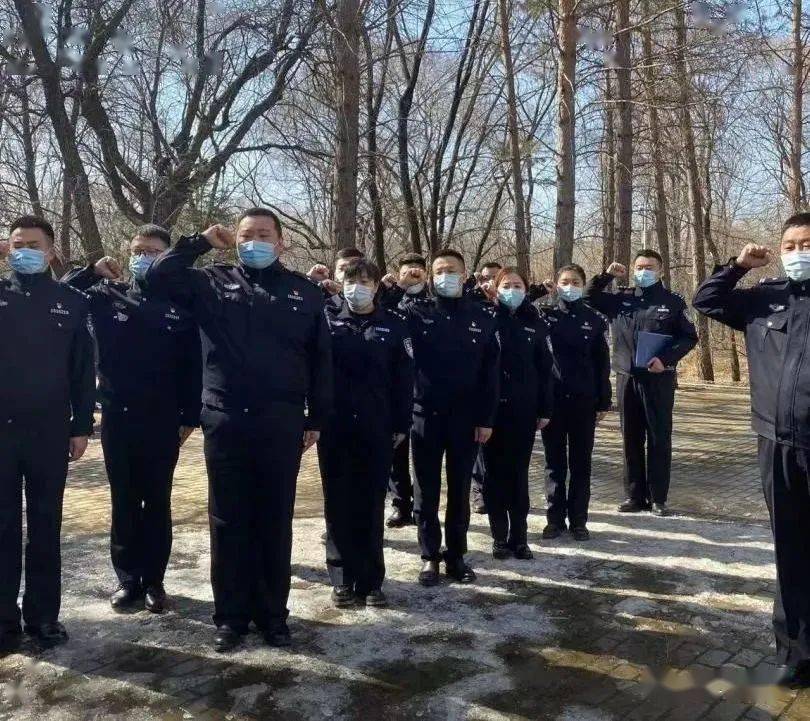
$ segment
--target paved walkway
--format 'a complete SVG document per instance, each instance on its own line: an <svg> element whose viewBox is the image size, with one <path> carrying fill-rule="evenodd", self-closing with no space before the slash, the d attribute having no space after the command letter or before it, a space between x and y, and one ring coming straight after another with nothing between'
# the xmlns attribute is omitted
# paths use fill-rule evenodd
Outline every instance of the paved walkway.
<svg viewBox="0 0 810 721"><path fill-rule="evenodd" d="M108 492L97 442L73 471L65 504L65 586L63 618L73 638L67 646L42 654L31 648L0 660L0 719L398 719L560 719L564 721L601 721L609 719L810 719L810 694L780 690L766 683L771 669L770 605L774 587L771 545L757 481L753 437L747 429L747 400L742 389L689 387L680 390L677 410L672 505L680 515L666 519L616 514L621 468L615 416L606 421L597 441L591 543L577 544L566 537L547 543L538 540L545 519L538 508L531 513L530 534L536 561L493 561L485 518L473 517L470 558L480 574L477 585L422 589L412 582L418 566L413 527L389 533L385 544L391 610L336 610L331 607L321 542L320 485L314 454L308 454L301 475L297 511L291 627L296 645L289 651L270 650L251 634L244 649L224 659L209 650L211 605L204 469L196 435L185 447L175 486L176 539L167 583L175 607L161 618L139 613L116 617L105 600L114 581L107 556ZM533 501L540 506L541 448L533 466Z"/></svg>

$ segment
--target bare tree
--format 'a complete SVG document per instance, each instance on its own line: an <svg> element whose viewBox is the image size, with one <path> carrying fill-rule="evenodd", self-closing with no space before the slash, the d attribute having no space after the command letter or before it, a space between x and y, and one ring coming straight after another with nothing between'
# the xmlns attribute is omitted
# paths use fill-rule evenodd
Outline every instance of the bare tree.
<svg viewBox="0 0 810 721"><path fill-rule="evenodd" d="M576 65L577 61L576 48L577 29L576 0L559 0L558 10L559 14L557 36L559 56L557 88L558 102L557 141L557 193L554 256L554 268L572 262L573 257L575 206L575 119Z"/></svg>

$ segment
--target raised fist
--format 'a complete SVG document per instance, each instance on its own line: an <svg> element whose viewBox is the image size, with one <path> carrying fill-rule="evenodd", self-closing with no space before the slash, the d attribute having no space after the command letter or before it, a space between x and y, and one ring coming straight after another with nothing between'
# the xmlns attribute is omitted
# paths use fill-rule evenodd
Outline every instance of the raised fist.
<svg viewBox="0 0 810 721"><path fill-rule="evenodd" d="M415 267L408 270L398 281L398 285L404 289L406 289L417 284L424 282L425 278L425 270Z"/></svg>
<svg viewBox="0 0 810 721"><path fill-rule="evenodd" d="M772 259L772 251L765 246L749 243L742 250L736 260L736 264L741 267L748 269L763 267L769 264Z"/></svg>
<svg viewBox="0 0 810 721"><path fill-rule="evenodd" d="M235 237L231 231L222 225L217 224L210 227L202 233L212 247L216 249L223 250L235 247L236 243Z"/></svg>
<svg viewBox="0 0 810 721"><path fill-rule="evenodd" d="M122 270L120 265L117 260L108 256L103 257L94 264L94 271L97 276L111 280L116 280L122 278Z"/></svg>
<svg viewBox="0 0 810 721"><path fill-rule="evenodd" d="M393 274L389 273L382 277L381 282L385 287L390 288L394 286L397 282L396 278Z"/></svg>
<svg viewBox="0 0 810 721"><path fill-rule="evenodd" d="M342 285L336 281L327 279L328 280L321 281L321 287L325 289L330 295L338 295L342 290Z"/></svg>
<svg viewBox="0 0 810 721"><path fill-rule="evenodd" d="M616 278L620 278L627 275L627 269L622 263L614 262L609 265L607 269L607 273L608 273Z"/></svg>
<svg viewBox="0 0 810 721"><path fill-rule="evenodd" d="M542 286L550 293L553 293L556 289L556 285L554 281L550 279L546 279L542 282Z"/></svg>
<svg viewBox="0 0 810 721"><path fill-rule="evenodd" d="M329 279L330 271L324 264L315 264L309 271L307 275L310 279L317 283Z"/></svg>

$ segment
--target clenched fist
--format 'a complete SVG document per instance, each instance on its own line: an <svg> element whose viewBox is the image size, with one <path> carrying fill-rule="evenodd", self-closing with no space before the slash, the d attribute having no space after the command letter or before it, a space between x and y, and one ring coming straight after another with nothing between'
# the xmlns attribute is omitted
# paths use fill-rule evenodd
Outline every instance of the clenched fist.
<svg viewBox="0 0 810 721"><path fill-rule="evenodd" d="M236 243L235 237L231 231L222 225L216 224L205 230L202 234L208 241L212 248L216 249L223 250L235 247Z"/></svg>
<svg viewBox="0 0 810 721"><path fill-rule="evenodd" d="M749 242L742 250L736 260L736 264L742 268L749 269L763 267L769 264L772 259L772 251L767 247Z"/></svg>
<svg viewBox="0 0 810 721"><path fill-rule="evenodd" d="M109 256L103 257L94 264L94 272L99 277L111 280L116 280L122 278L122 270L120 265L117 260Z"/></svg>
<svg viewBox="0 0 810 721"><path fill-rule="evenodd" d="M398 284L401 288L406 289L414 285L424 282L425 278L425 271L420 268L412 268L399 278Z"/></svg>
<svg viewBox="0 0 810 721"><path fill-rule="evenodd" d="M384 286L388 288L392 288L396 283L396 278L392 273L388 273L382 277L381 282Z"/></svg>
<svg viewBox="0 0 810 721"><path fill-rule="evenodd" d="M622 263L614 262L609 265L607 269L607 273L608 273L616 278L620 278L627 275L627 268Z"/></svg>
<svg viewBox="0 0 810 721"><path fill-rule="evenodd" d="M324 264L315 264L309 271L307 275L310 279L317 283L329 279L329 270Z"/></svg>

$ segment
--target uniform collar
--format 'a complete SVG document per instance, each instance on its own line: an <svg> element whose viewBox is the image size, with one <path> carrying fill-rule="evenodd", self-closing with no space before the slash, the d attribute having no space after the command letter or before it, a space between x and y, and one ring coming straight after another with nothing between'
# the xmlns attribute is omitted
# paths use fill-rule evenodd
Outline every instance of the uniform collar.
<svg viewBox="0 0 810 721"><path fill-rule="evenodd" d="M15 271L11 271L11 277L15 285L21 288L27 288L31 289L40 287L46 285L53 280L50 267L41 273L29 274L19 273Z"/></svg>
<svg viewBox="0 0 810 721"><path fill-rule="evenodd" d="M466 302L467 298L463 295L451 298L436 294L435 296L437 305L441 308L454 311L462 307Z"/></svg>
<svg viewBox="0 0 810 721"><path fill-rule="evenodd" d="M788 288L789 287L791 294L796 295L801 295L803 296L810 295L810 279L803 281L793 281L789 279L786 279Z"/></svg>
<svg viewBox="0 0 810 721"><path fill-rule="evenodd" d="M657 280L655 283L645 288L641 288L640 286L635 286L634 294L639 297L646 297L653 296L659 294L663 287L661 280Z"/></svg>
<svg viewBox="0 0 810 721"><path fill-rule="evenodd" d="M356 314L351 311L347 300L343 297L342 304L339 309L335 314L335 318L342 320L355 320L362 323L378 319L381 315L382 311L378 303L375 302L374 310L370 313L366 314Z"/></svg>
<svg viewBox="0 0 810 721"><path fill-rule="evenodd" d="M244 264L240 260L239 267L247 278L255 282L265 278L274 276L281 272L283 267L278 259L269 266L263 269L253 268Z"/></svg>
<svg viewBox="0 0 810 721"><path fill-rule="evenodd" d="M583 299L571 302L567 301L562 298L558 298L557 306L562 312L567 314L574 310L576 310L583 305Z"/></svg>

